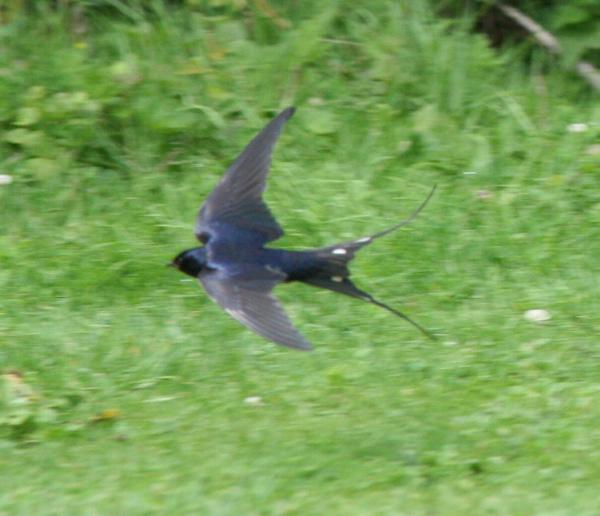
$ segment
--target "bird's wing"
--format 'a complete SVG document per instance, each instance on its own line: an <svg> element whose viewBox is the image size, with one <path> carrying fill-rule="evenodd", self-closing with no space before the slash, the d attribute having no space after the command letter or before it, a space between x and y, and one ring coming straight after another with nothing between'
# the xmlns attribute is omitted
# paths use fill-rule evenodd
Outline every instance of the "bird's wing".
<svg viewBox="0 0 600 516"><path fill-rule="evenodd" d="M292 107L288 107L275 118L252 140L226 172L200 209L196 222L195 233L199 240L206 244L221 228L226 234L228 226L240 238L240 231L261 244L277 239L283 235L283 231L262 199L271 160L272 151L283 126L296 110Z"/></svg>
<svg viewBox="0 0 600 516"><path fill-rule="evenodd" d="M208 271L201 273L198 278L210 297L217 303L231 316L258 334L281 345L303 350L309 350L313 348L292 324L280 303L272 293L273 287L284 279L282 274L264 269L241 275L230 276L218 270Z"/></svg>

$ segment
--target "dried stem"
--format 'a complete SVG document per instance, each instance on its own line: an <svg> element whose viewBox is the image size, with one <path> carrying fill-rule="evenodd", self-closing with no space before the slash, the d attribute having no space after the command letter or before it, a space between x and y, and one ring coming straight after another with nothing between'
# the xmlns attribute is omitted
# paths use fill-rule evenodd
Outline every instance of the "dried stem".
<svg viewBox="0 0 600 516"><path fill-rule="evenodd" d="M536 39L539 44L555 55L560 56L562 51L559 41L555 36L521 11L502 2L498 2L496 5L503 13L527 31ZM600 72L591 63L583 61L579 61L575 67L576 72L588 82L594 88L600 90Z"/></svg>

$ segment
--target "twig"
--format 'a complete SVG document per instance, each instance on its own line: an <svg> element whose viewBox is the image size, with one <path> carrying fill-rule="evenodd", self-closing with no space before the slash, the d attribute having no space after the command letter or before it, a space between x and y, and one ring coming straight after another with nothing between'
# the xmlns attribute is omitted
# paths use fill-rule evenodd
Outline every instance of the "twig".
<svg viewBox="0 0 600 516"><path fill-rule="evenodd" d="M600 90L600 72L590 63L585 61L581 61L576 64L576 69L579 74L583 77L588 80L589 83L596 88Z"/></svg>
<svg viewBox="0 0 600 516"><path fill-rule="evenodd" d="M505 15L514 21L532 35L537 41L542 46L554 55L561 56L562 50L559 42L556 37L528 16L519 10L502 2L498 2L496 5ZM591 63L583 61L579 61L575 67L576 72L588 82L594 88L600 90L600 72Z"/></svg>
<svg viewBox="0 0 600 516"><path fill-rule="evenodd" d="M264 16L268 18L280 29L288 29L291 27L291 23L286 19L279 15L277 11L265 0L255 0L254 3L256 7Z"/></svg>

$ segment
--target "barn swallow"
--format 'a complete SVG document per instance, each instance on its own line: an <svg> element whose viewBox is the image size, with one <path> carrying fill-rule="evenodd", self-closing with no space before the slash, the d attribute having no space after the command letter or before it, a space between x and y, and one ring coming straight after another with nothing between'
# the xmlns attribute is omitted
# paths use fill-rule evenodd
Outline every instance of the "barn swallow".
<svg viewBox="0 0 600 516"><path fill-rule="evenodd" d="M284 232L262 199L266 184L273 149L284 125L294 113L295 108L288 107L272 120L247 146L226 172L199 210L195 227L195 236L204 245L181 252L170 264L186 274L198 279L211 299L219 305L231 316L258 334L278 344L302 350L309 350L313 347L294 326L272 291L277 284L296 281L351 296L378 306L408 321L428 337L433 338L432 334L401 312L375 299L369 294L357 288L351 280L348 265L359 249L411 222L425 206L435 191L435 186L420 206L405 220L383 231L364 237L313 250L291 251L264 247L266 244L280 238Z"/></svg>

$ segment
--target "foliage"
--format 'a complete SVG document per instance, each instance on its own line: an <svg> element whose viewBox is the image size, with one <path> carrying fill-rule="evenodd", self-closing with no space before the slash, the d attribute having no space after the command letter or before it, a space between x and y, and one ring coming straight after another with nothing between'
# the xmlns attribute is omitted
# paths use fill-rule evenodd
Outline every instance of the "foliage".
<svg viewBox="0 0 600 516"><path fill-rule="evenodd" d="M189 2L85 2L28 3L11 2L0 31L0 172L5 179L0 186L0 362L4 391L0 409L0 513L347 514L564 513L593 514L597 508L598 449L599 299L597 283L600 244L599 161L600 109L586 86L533 58L523 65L516 49L491 50L485 37L469 32L471 18L439 19L425 1L251 2ZM435 182L440 186L426 211L408 228L361 251L352 268L357 284L407 313L440 336L440 343L428 343L410 326L371 305L298 285L284 285L278 292L295 322L318 348L309 355L276 348L230 320L189 280L163 266L179 251L194 244L192 225L198 205L249 138L280 108L293 104L299 107L276 150L267 200L288 234L277 245L290 248L314 247L383 229L412 211ZM547 322L531 322L522 316L539 307L551 314Z"/></svg>
<svg viewBox="0 0 600 516"><path fill-rule="evenodd" d="M560 43L563 54L563 58L566 66L572 68L578 60L587 60L600 67L600 26L597 21L600 17L600 4L595 0L549 1L545 0L525 0L518 2L504 2L519 9L557 37ZM438 4L438 10L447 14L457 15L461 13L470 12L475 19L482 17L489 17L504 18L498 11L494 9L495 1L491 0L449 0ZM512 30L513 37L508 39L512 44L515 39L514 34L521 34L521 29L513 25Z"/></svg>
<svg viewBox="0 0 600 516"><path fill-rule="evenodd" d="M572 64L581 59L590 60L600 67L600 25L598 21L600 17L600 4L593 0L577 0L570 2L556 2L551 10L543 3L536 7L540 9L545 8L544 18L548 20L549 29L558 34L568 63Z"/></svg>

